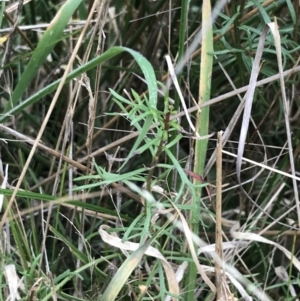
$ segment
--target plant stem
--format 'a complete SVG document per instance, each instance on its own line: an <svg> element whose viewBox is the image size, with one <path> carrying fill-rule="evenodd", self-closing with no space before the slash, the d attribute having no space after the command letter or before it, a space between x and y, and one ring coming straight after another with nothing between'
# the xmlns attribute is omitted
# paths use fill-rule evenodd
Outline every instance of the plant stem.
<svg viewBox="0 0 300 301"><path fill-rule="evenodd" d="M210 0L204 0L202 10L203 37L200 70L199 97L198 104L200 105L209 100L210 96L212 66L213 60L212 52L213 50L213 39L211 19L211 9ZM195 155L194 172L200 175L203 175L206 157L208 139L203 139L201 140L196 140L195 145ZM198 236L200 220L199 217L201 198L201 188L197 188L196 193L197 197L191 201L194 205L194 209L191 211L190 218L190 229ZM186 283L187 292L184 300L190 301L194 300L194 291L196 287L197 271L196 265L192 262L190 262L188 268ZM207 105L202 111L197 114L196 131L202 136L208 135L209 112L209 108Z"/></svg>

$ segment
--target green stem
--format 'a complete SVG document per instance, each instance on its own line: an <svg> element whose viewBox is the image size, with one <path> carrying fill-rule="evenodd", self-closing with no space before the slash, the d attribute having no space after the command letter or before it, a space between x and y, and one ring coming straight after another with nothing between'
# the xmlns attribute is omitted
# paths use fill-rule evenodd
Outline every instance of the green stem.
<svg viewBox="0 0 300 301"><path fill-rule="evenodd" d="M201 105L210 99L211 85L211 80L213 57L211 53L213 52L213 37L211 19L211 11L210 0L204 0L202 10L203 37L202 44L199 90L199 99L198 104ZM195 141L195 153L194 174L203 175L205 164L208 141L208 139L201 139ZM200 221L199 213L201 208L201 187L196 190L196 198L191 199L194 205L194 209L191 211L190 218L190 228L197 236L199 231ZM196 265L192 262L190 262L188 268L185 286L187 291L185 298L185 300L191 301L194 300L194 291L197 285L196 281L197 279L197 270ZM209 105L197 114L196 131L201 136L208 136L209 114Z"/></svg>
<svg viewBox="0 0 300 301"><path fill-rule="evenodd" d="M184 54L187 28L186 26L187 22L188 6L188 0L182 0L181 3L181 10L180 23L179 34L178 55L178 61L180 61ZM177 184L175 183L177 182L173 172L171 172L169 177L169 181L170 187L172 187L176 188ZM174 108L174 109L177 113L179 110L180 99L178 94L176 93L175 97ZM179 86L181 86L182 78L182 72L177 75L177 78ZM176 149L177 145L173 145L170 150L173 154L177 153ZM171 141L173 141L176 137L177 133L174 131L171 135ZM168 164L172 164L170 160Z"/></svg>

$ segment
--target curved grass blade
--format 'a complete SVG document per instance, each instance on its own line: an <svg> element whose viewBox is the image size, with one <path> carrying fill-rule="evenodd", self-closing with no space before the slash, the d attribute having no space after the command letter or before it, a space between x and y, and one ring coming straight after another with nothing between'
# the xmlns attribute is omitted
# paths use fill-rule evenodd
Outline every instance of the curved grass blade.
<svg viewBox="0 0 300 301"><path fill-rule="evenodd" d="M111 48L99 56L79 67L70 73L67 78L65 82L66 83L70 82L71 80L84 73L105 62L119 54L125 51L129 52L136 60L143 72L148 86L149 96L149 103L152 108L155 108L157 104L157 97L158 91L156 79L154 71L150 63L142 55L135 51L125 47L117 46ZM6 121L10 116L22 111L30 105L34 104L39 100L55 90L58 86L61 80L59 79L38 92L24 101L10 109L0 116L0 123ZM16 88L13 94L13 99L15 99L15 95L17 91L20 99L20 94Z"/></svg>
<svg viewBox="0 0 300 301"><path fill-rule="evenodd" d="M238 147L237 162L236 166L237 170L237 178L240 184L241 180L240 178L242 159L244 151L245 143L249 125L254 94L256 86L258 74L260 69L260 63L267 33L269 27L265 26L261 34L257 50L255 59L253 65L249 85L249 87L245 96L245 105L240 135Z"/></svg>
<svg viewBox="0 0 300 301"><path fill-rule="evenodd" d="M56 15L45 32L39 43L37 47L33 52L32 56L28 64L17 85L12 94L12 98L10 102L8 102L4 110L4 113L8 112L12 107L16 106L19 101L21 101L22 95L29 85L41 66L43 65L46 60L47 56L50 54L57 42L61 40L62 35L65 28L73 14L82 1L83 0L68 0L61 8Z"/></svg>
<svg viewBox="0 0 300 301"><path fill-rule="evenodd" d="M118 294L126 282L133 271L137 266L141 260L149 246L150 246L151 240L149 240L144 244L140 247L128 257L119 269L115 275L112 279L107 288L102 296L99 300L100 301L112 301L116 299Z"/></svg>

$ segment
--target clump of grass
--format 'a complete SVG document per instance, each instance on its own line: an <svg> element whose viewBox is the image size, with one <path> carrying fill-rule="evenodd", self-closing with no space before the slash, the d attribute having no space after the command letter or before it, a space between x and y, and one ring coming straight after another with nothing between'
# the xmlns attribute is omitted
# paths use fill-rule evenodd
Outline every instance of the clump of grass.
<svg viewBox="0 0 300 301"><path fill-rule="evenodd" d="M1 300L145 300L212 300L217 296L217 300L295 300L299 289L298 241L300 214L298 195L299 135L298 127L299 103L297 94L299 38L299 8L290 1L265 2L249 1L212 4L205 0L201 6L195 1L93 1L69 1L60 6L56 1L34 1L15 4L2 1L0 22L3 30L0 73L2 85L0 126L1 130L1 262ZM50 21L45 31L41 23Z"/></svg>

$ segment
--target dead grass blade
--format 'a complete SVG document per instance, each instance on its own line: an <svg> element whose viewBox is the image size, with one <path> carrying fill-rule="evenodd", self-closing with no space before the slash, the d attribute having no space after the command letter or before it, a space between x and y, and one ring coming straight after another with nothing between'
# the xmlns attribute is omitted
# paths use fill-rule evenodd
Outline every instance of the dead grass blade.
<svg viewBox="0 0 300 301"><path fill-rule="evenodd" d="M247 92L245 96L245 105L240 135L238 149L237 161L236 165L237 173L237 177L240 184L241 182L240 175L241 171L242 157L244 152L244 148L249 126L251 111L256 84L259 71L260 67L260 63L264 47L266 36L268 31L268 27L264 27L259 42L255 58L253 65L249 84Z"/></svg>
<svg viewBox="0 0 300 301"><path fill-rule="evenodd" d="M300 177L296 176L296 175L294 176L290 174L277 169L275 169L266 165L262 163L257 162L246 158L245 157L241 157L242 161L244 161L260 167L274 172L298 181L300 181ZM222 150L223 153L233 157L237 157L238 156L234 154L224 150Z"/></svg>
<svg viewBox="0 0 300 301"><path fill-rule="evenodd" d="M217 137L217 147L216 170L216 206L215 204L216 212L216 227L215 225L216 231L215 235L216 241L216 253L219 257L223 263L223 248L222 243L223 245L222 236L222 136L223 132L218 132ZM215 263L215 271L217 294L217 301L222 301L226 300L227 292L224 288L223 284L226 282L224 277L225 277L223 270L224 270L217 260Z"/></svg>
<svg viewBox="0 0 300 301"><path fill-rule="evenodd" d="M149 240L141 246L135 251L127 258L114 276L112 280L110 282L104 293L100 299L100 301L114 301L117 297L118 294L128 279L132 272L137 266L141 260L144 255L145 252L149 246L151 241Z"/></svg>
<svg viewBox="0 0 300 301"><path fill-rule="evenodd" d="M285 84L283 76L282 58L281 47L281 41L277 21L275 18L275 22L268 24L272 33L274 37L275 44L278 64L280 79L281 92L283 104L286 131L287 133L287 138L289 153L291 173L293 177L292 178L293 187L295 200L296 204L298 219L298 225L300 228L300 210L299 195L298 186L295 177L296 173L294 159L292 141L292 135L290 127L290 110L286 94Z"/></svg>
<svg viewBox="0 0 300 301"><path fill-rule="evenodd" d="M286 256L298 270L299 272L300 270L300 263L298 259L285 248L279 244L260 236L260 235L253 233L238 232L234 231L234 227L230 232L233 238L241 240L255 241L271 245L275 246L277 248L283 252Z"/></svg>
<svg viewBox="0 0 300 301"><path fill-rule="evenodd" d="M1 176L2 180L1 178L2 183L1 184L1 188L4 189L7 187L8 181L8 165L6 165L5 169L5 173L3 172L2 159L0 163L1 165L1 173L0 171ZM4 195L2 194L0 194L0 211L1 213L2 209L4 199Z"/></svg>
<svg viewBox="0 0 300 301"><path fill-rule="evenodd" d="M240 94L237 94L238 98L240 99L240 103L238 107L234 113L231 119L222 136L222 142L223 148L224 148L230 137L235 127L237 122L240 117L245 105L245 101ZM206 177L209 172L214 164L216 159L216 149L215 149L207 163L205 167L204 173L204 177ZM233 89L236 90L236 89L235 85L230 76L226 71L222 64L220 62L218 63L226 78L230 84ZM264 142L259 130L257 130L257 133L262 144L264 148L265 160L267 160L266 154L267 152L266 147L264 144ZM258 128L255 123L255 122L251 116L250 119L252 123L255 128ZM259 174L257 174L258 178Z"/></svg>
<svg viewBox="0 0 300 301"><path fill-rule="evenodd" d="M172 201L170 201L172 205L175 209L180 217L182 225L182 230L185 235L186 239L188 243L191 254L198 271L202 278L209 287L214 294L216 293L216 288L215 286L208 277L201 266L198 260L198 259L194 246L192 235L192 233L185 218L178 208L177 207Z"/></svg>
<svg viewBox="0 0 300 301"><path fill-rule="evenodd" d="M8 285L9 293L8 300L14 301L16 300L20 300L21 298L20 293L19 295L19 290L23 292L24 292L25 289L23 281L23 277L22 279L19 278L17 274L15 265L13 264L9 264L4 267L4 275L6 279L6 281Z"/></svg>
<svg viewBox="0 0 300 301"><path fill-rule="evenodd" d="M159 250L151 246L150 246L145 250L144 254L154 257L160 260L164 268L166 275L170 292L174 295L179 295L179 290L178 281L176 280L176 276L171 265L160 252ZM123 252L128 250L131 251L136 251L141 246L137 243L134 243L129 241L123 242L121 241L123 240L115 235L108 234L106 230L110 228L110 227L106 225L102 225L99 229L99 233L103 241L112 246L119 248ZM178 300L177 298L173 298L174 301Z"/></svg>
<svg viewBox="0 0 300 301"><path fill-rule="evenodd" d="M275 272L277 276L280 280L285 283L286 282L290 282L290 278L288 274L287 273L286 269L282 266L279 266L275 268ZM289 288L291 296L295 298L295 301L299 301L299 298L296 298L297 296L296 290L292 284L289 284Z"/></svg>
<svg viewBox="0 0 300 301"><path fill-rule="evenodd" d="M183 108L188 122L191 129L192 129L193 133L195 133L196 137L199 137L199 135L196 130L190 118L190 116L188 112L187 113L187 108L181 91L179 85L174 68L172 64L171 59L169 55L166 55L166 59L169 71L171 77L175 87L178 94Z"/></svg>

